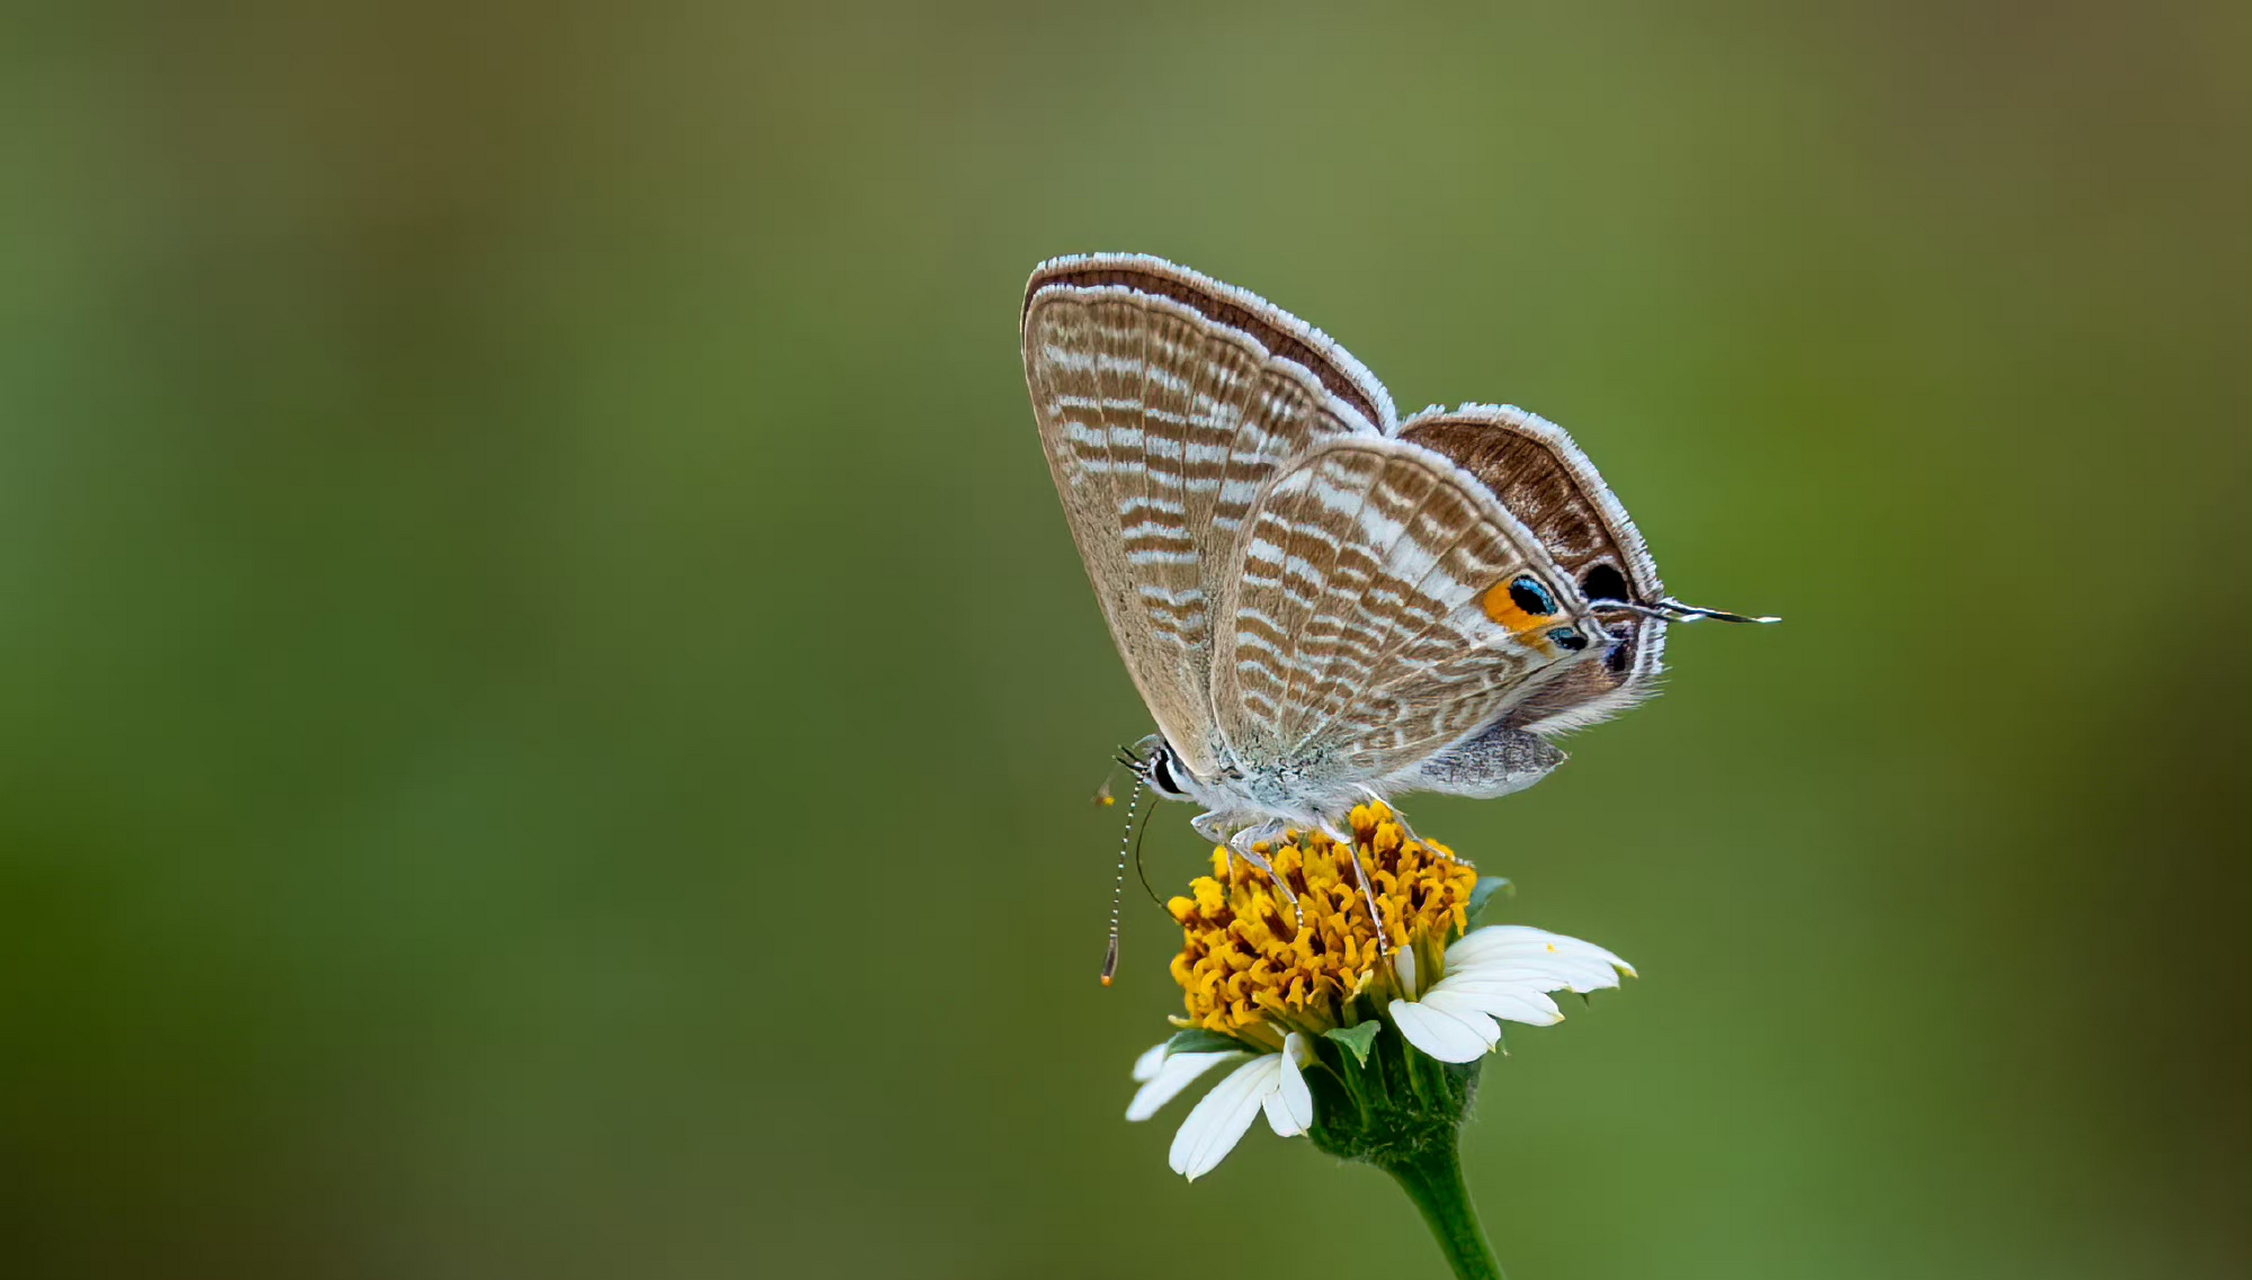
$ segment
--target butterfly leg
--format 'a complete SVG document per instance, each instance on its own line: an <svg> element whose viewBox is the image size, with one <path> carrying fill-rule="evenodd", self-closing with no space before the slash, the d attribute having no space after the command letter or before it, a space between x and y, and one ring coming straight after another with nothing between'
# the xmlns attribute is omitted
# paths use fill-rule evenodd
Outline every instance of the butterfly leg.
<svg viewBox="0 0 2252 1280"><path fill-rule="evenodd" d="M1228 842L1228 846L1237 854L1266 874L1269 880L1293 908L1295 923L1302 925L1304 921L1304 907L1286 878L1276 873L1266 855L1256 848L1258 843L1268 843L1281 834L1281 829L1268 823L1239 830Z"/></svg>
<svg viewBox="0 0 2252 1280"><path fill-rule="evenodd" d="M1278 891L1291 905L1299 923L1303 923L1303 907L1287 880L1275 872L1267 856L1254 846L1259 843L1271 843L1282 834L1283 828L1279 823L1253 815L1208 812L1192 820L1192 827L1233 856L1239 856L1265 874Z"/></svg>
<svg viewBox="0 0 2252 1280"><path fill-rule="evenodd" d="M1391 949L1382 913L1373 894L1373 889L1361 860L1356 838L1343 822L1323 816L1318 822L1321 829L1332 841L1349 851L1357 884L1361 892L1375 931L1380 954L1388 954Z"/></svg>

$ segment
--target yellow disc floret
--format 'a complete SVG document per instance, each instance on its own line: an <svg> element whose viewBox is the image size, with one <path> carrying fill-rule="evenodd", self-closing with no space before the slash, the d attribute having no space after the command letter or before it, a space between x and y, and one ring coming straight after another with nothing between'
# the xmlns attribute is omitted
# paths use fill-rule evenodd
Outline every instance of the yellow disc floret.
<svg viewBox="0 0 2252 1280"><path fill-rule="evenodd" d="M1184 929L1184 946L1170 968L1185 994L1186 1024L1274 1046L1291 1030L1315 1034L1351 1020L1351 1000L1379 973L1377 934L1353 866L1357 853L1392 948L1413 948L1421 960L1435 960L1447 941L1464 930L1478 874L1442 846L1411 839L1382 803L1353 808L1348 820L1356 843L1345 847L1318 832L1285 832L1282 845L1254 844L1297 898L1295 907L1264 872L1219 847L1213 854L1214 875L1193 881L1190 896L1174 897L1167 908Z"/></svg>

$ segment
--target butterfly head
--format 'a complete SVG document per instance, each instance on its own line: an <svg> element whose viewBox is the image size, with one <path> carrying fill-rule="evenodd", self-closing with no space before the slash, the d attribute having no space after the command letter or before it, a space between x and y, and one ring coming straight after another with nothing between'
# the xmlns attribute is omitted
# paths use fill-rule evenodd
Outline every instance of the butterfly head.
<svg viewBox="0 0 2252 1280"><path fill-rule="evenodd" d="M1161 798L1177 800L1192 799L1189 783L1191 777L1178 755L1160 735L1152 734L1121 753L1120 762L1126 765L1140 781Z"/></svg>

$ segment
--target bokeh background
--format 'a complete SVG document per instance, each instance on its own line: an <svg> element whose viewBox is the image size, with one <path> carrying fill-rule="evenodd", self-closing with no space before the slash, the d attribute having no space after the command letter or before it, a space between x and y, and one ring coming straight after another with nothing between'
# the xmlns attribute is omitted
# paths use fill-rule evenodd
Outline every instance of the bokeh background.
<svg viewBox="0 0 2252 1280"><path fill-rule="evenodd" d="M1171 1123L1123 1125L1129 1059L1164 1033L1173 930L1138 903L1117 988L1095 985L1118 814L1088 806L1112 747L1147 728L1080 573L1038 450L1015 351L1020 281L1043 256L1106 247L1159 253L1259 291L1332 331L1413 406L1504 399L1568 424L1623 494L1685 597L1787 616L1780 629L1677 631L1668 696L1575 742L1572 765L1519 798L1420 805L1418 822L1522 886L1504 914L1610 944L1645 976L1492 1065L1465 1159L1503 1260L1521 1277L2243 1276L2252 1249L2245 648L2252 28L2243 5L1203 6L668 4L597 9L461 0L447 5L25 7L0 22L0 1250L19 1276L1127 1277L1267 1269L1416 1277L1440 1268L1409 1207L1377 1176L1257 1131L1208 1182L1165 1170ZM1152 879L1179 886L1201 856L1177 808L1150 835Z"/></svg>

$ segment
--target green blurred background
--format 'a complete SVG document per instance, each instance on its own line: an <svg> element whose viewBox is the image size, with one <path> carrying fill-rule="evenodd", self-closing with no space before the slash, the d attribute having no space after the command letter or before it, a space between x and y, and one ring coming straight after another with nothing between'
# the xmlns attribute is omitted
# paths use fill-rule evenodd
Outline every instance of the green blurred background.
<svg viewBox="0 0 2252 1280"><path fill-rule="evenodd" d="M1164 1033L1173 929L1137 904L1116 989L1095 985L1118 814L1087 805L1112 747L1147 728L1082 578L1038 449L1015 350L1018 288L1037 259L1095 248L1153 251L1256 290L1333 332L1401 401L1509 400L1566 423L1603 466L1687 598L1787 616L1780 629L1677 631L1668 696L1575 742L1569 768L1509 801L1421 803L1418 823L1522 886L1504 914L1616 947L1645 977L1492 1065L1465 1159L1502 1257L1520 1277L2242 1276L2252 1253L2245 646L2252 27L2241 4L1478 7L665 6L595 10L471 0L457 4L14 10L0 44L0 1250L23 1276L1132 1277L1262 1269L1421 1277L1440 1267L1408 1205L1377 1177L1260 1131L1193 1187L1165 1169L1171 1124L1124 1125L1129 1059ZM1149 838L1152 878L1178 886L1201 854L1176 808Z"/></svg>

